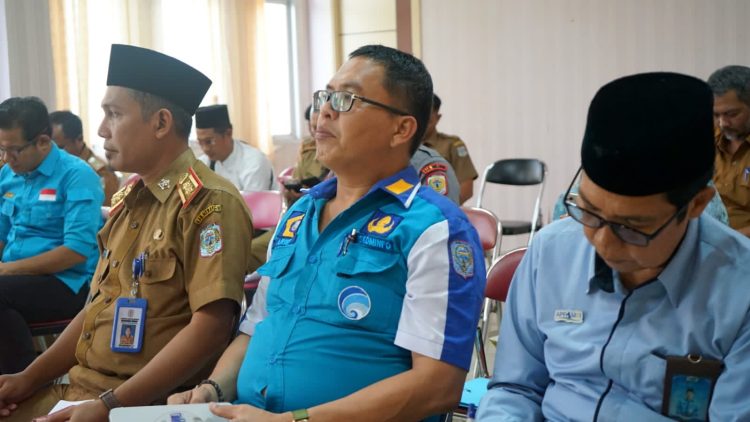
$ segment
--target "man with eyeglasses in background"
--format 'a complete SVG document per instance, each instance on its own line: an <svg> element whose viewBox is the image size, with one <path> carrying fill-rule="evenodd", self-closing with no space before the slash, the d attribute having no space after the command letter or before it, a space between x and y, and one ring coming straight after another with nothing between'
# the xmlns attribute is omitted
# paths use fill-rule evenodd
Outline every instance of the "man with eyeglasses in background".
<svg viewBox="0 0 750 422"><path fill-rule="evenodd" d="M697 420L750 420L750 402L746 398L750 385L750 271L750 241L708 215L701 215L715 191L707 185L713 173L712 93L705 81L674 73L645 73L621 78L602 87L591 101L581 150L580 193L565 200L569 217L549 225L534 238L513 279L501 325L493 377L479 407L477 421L534 420L668 421L677 415L678 402L688 388L694 389L701 408Z"/></svg>
<svg viewBox="0 0 750 422"><path fill-rule="evenodd" d="M69 111L65 110L50 113L50 120L52 127L52 138L59 147L67 152L80 158L89 164L99 176L104 190L104 206L111 206L111 196L119 189L119 178L105 160L95 155L92 150L88 147L84 141L81 118Z"/></svg>
<svg viewBox="0 0 750 422"><path fill-rule="evenodd" d="M239 140L233 139L233 129L226 105L214 105L198 108L195 115L197 140L204 154L198 159L218 174L231 182L241 191L245 192L275 189L277 185L272 165L266 156L259 150Z"/></svg>
<svg viewBox="0 0 750 422"><path fill-rule="evenodd" d="M90 281L97 261L96 234L102 224L100 208L103 198L103 191L97 175L87 164L58 148L50 137L50 124L46 106L40 99L32 97L14 97L0 103L0 154L7 163L0 171L0 251L2 258L0 265L0 319L3 327L0 331L0 374L12 374L23 371L36 356L28 323L71 319L82 309L88 293Z"/></svg>
<svg viewBox="0 0 750 422"><path fill-rule="evenodd" d="M432 92L431 77L421 62L412 56L385 46L364 46L354 51L324 89L314 94L313 107L320 112L316 127L317 159L337 176L315 186L291 207L277 227L268 262L258 270L263 277L236 339L225 352L210 377L215 382L170 398L171 402L237 401L245 405L212 407L213 413L232 420L283 421L400 421L421 420L450 409L458 403L470 361L478 314L483 298L485 274L482 251L477 234L459 208L451 201L419 183L419 176L408 160L419 144L429 116Z"/></svg>

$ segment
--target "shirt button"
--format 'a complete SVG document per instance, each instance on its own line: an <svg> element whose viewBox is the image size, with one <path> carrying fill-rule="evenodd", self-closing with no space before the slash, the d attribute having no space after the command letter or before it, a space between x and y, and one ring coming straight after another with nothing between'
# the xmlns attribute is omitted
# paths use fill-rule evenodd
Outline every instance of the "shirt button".
<svg viewBox="0 0 750 422"><path fill-rule="evenodd" d="M110 297L106 297L104 301L107 305L108 304L112 301L112 298Z"/></svg>
<svg viewBox="0 0 750 422"><path fill-rule="evenodd" d="M112 263L113 268L117 268L119 266L119 262L118 260L114 260Z"/></svg>
<svg viewBox="0 0 750 422"><path fill-rule="evenodd" d="M138 226L138 222L135 222L135 221L131 223L130 226L131 229L136 229Z"/></svg>
<svg viewBox="0 0 750 422"><path fill-rule="evenodd" d="M271 363L276 363L278 359L277 356L278 355L275 355L271 357L270 362Z"/></svg>
<svg viewBox="0 0 750 422"><path fill-rule="evenodd" d="M294 313L299 315L302 314L302 307L298 305L297 305L293 307L293 311Z"/></svg>
<svg viewBox="0 0 750 422"><path fill-rule="evenodd" d="M84 335L84 337L87 341L88 340L91 338L91 334L90 332L86 332Z"/></svg>
<svg viewBox="0 0 750 422"><path fill-rule="evenodd" d="M318 262L318 260L317 256L311 256L309 257L308 258L308 263L313 264Z"/></svg>

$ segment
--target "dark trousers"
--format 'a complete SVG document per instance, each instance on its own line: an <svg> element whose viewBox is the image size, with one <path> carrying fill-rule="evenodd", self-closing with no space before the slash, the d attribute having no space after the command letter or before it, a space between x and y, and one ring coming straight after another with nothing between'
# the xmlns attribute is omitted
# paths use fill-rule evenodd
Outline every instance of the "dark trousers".
<svg viewBox="0 0 750 422"><path fill-rule="evenodd" d="M0 277L0 374L16 373L25 369L36 357L32 337L28 324L33 323L68 319L73 317L83 308L89 290L86 284L77 295L57 278L49 275L10 275Z"/></svg>

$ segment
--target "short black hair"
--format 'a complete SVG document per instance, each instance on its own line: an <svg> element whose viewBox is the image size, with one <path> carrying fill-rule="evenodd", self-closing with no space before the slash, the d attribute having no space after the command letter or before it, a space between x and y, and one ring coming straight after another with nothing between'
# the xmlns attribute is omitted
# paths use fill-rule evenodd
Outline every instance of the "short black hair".
<svg viewBox="0 0 750 422"><path fill-rule="evenodd" d="M154 113L163 108L169 110L172 115L176 134L187 140L192 127L192 115L183 108L175 104L170 101L156 95L129 88L124 88L128 90L132 98L140 105L142 117L145 120L151 117Z"/></svg>
<svg viewBox="0 0 750 422"><path fill-rule="evenodd" d="M312 108L312 104L310 104L306 109L304 114L305 120L309 122L311 117Z"/></svg>
<svg viewBox="0 0 750 422"><path fill-rule="evenodd" d="M730 65L721 68L712 73L707 82L715 96L721 96L732 90L736 92L738 99L750 107L750 68L745 66L735 65Z"/></svg>
<svg viewBox="0 0 750 422"><path fill-rule="evenodd" d="M432 109L434 112L438 112L440 110L442 102L440 98L436 95L438 94L433 94L433 102Z"/></svg>
<svg viewBox="0 0 750 422"><path fill-rule="evenodd" d="M41 134L45 134L49 136L51 132L47 107L42 100L37 97L11 97L0 103L0 129L7 130L15 129L20 127L23 138L28 142L32 141L35 137Z"/></svg>
<svg viewBox="0 0 750 422"><path fill-rule="evenodd" d="M713 175L713 165L710 170L698 178L688 182L684 185L666 192L665 195L668 202L679 209L685 206L690 201L703 189L707 186ZM676 221L680 222L687 216L687 208L676 217Z"/></svg>
<svg viewBox="0 0 750 422"><path fill-rule="evenodd" d="M417 120L417 129L411 140L410 153L413 154L419 146L425 132L432 111L433 87L431 76L422 62L412 55L383 45L367 45L357 49L349 55L350 60L357 57L365 57L381 65L385 70L384 74L383 87L405 110Z"/></svg>
<svg viewBox="0 0 750 422"><path fill-rule="evenodd" d="M66 138L75 140L82 136L82 124L81 120L78 116L67 110L56 111L49 114L50 125L60 125L63 133Z"/></svg>

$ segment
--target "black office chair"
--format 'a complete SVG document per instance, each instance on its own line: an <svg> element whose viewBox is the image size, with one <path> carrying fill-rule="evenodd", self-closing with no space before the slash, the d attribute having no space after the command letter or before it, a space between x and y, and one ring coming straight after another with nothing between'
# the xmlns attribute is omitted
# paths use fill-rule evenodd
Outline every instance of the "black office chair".
<svg viewBox="0 0 750 422"><path fill-rule="evenodd" d="M501 219L502 235L515 235L529 233L528 244L532 240L534 233L541 228L541 200L544 190L545 178L547 171L546 165L543 161L536 159L503 159L495 162L487 167L484 172L476 206L482 209L482 201L487 183L501 184L515 186L527 186L540 185L530 221L509 220Z"/></svg>

